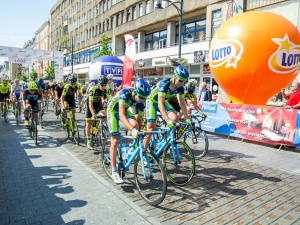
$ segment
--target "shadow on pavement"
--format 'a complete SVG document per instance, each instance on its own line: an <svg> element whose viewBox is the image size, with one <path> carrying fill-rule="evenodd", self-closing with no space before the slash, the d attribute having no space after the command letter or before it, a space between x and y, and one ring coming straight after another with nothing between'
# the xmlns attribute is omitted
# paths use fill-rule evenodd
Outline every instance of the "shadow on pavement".
<svg viewBox="0 0 300 225"><path fill-rule="evenodd" d="M88 202L79 199L73 200L65 200L64 197L58 197L57 194L68 194L74 192L73 187L65 183L70 177L71 170L66 166L62 165L58 166L47 166L35 167L32 163L30 159L40 159L41 155L34 155L28 156L25 151L23 146L16 139L20 138L22 140L22 134L17 134L13 131L14 127L9 125L4 126L2 121L0 121L1 128L0 143L0 173L1 181L0 185L1 189L0 201L1 217L1 224L37 224L41 223L54 224L84 224L85 220L73 220L67 217L63 218L63 215L69 212L74 208L84 207Z"/></svg>

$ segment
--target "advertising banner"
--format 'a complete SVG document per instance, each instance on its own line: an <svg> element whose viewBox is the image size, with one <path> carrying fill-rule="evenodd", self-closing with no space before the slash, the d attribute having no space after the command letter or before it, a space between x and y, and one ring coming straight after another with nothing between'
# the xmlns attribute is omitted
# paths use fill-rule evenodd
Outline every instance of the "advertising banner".
<svg viewBox="0 0 300 225"><path fill-rule="evenodd" d="M122 82L123 87L130 87L132 79L132 77L134 69L135 56L136 52L135 41L132 35L126 34L125 37L125 42L126 44L124 61L122 75L123 73Z"/></svg>
<svg viewBox="0 0 300 225"><path fill-rule="evenodd" d="M219 134L266 143L275 145L280 144L293 146L297 144L294 141L296 130L296 124L297 110L290 110L282 108L274 107L251 105L233 104L210 102L203 102L198 104L200 104L202 111L208 115L207 119L202 124L203 130ZM188 105L192 108L192 103ZM300 121L299 123L299 129L300 127Z"/></svg>

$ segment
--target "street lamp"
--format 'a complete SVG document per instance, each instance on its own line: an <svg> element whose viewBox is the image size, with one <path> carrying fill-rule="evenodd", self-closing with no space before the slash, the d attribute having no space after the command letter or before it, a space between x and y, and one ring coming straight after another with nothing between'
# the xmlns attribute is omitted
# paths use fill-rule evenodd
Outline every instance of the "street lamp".
<svg viewBox="0 0 300 225"><path fill-rule="evenodd" d="M183 6L183 0L172 1L170 0L162 0L170 3L177 9L179 16L179 37L178 54L178 59L182 58L181 57L181 53L182 41L181 43L182 35L182 22ZM159 0L155 7L155 9L162 9L162 6ZM179 8L177 5L174 4L178 3L179 4Z"/></svg>
<svg viewBox="0 0 300 225"><path fill-rule="evenodd" d="M60 52L62 48L66 49L71 52L71 73L73 73L73 63L74 57L73 59L74 53L74 52L73 37L72 39L71 37L71 50L70 47L62 46L60 46Z"/></svg>

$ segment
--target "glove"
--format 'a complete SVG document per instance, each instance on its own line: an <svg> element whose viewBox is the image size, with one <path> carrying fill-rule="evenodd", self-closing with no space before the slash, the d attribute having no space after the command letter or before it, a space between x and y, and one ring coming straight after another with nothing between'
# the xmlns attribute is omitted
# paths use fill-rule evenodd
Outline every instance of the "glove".
<svg viewBox="0 0 300 225"><path fill-rule="evenodd" d="M186 119L186 124L187 122L190 126L191 124L191 120L190 119Z"/></svg>
<svg viewBox="0 0 300 225"><path fill-rule="evenodd" d="M139 137L139 133L138 135L139 131L135 128L134 127L131 131L131 134L134 139L137 139Z"/></svg>
<svg viewBox="0 0 300 225"><path fill-rule="evenodd" d="M168 127L168 128L172 128L174 126L173 121L172 121L168 119L166 122Z"/></svg>
<svg viewBox="0 0 300 225"><path fill-rule="evenodd" d="M207 117L207 115L203 113L202 116L203 116L203 120L205 120Z"/></svg>
<svg viewBox="0 0 300 225"><path fill-rule="evenodd" d="M94 120L97 120L97 114L94 114L93 117Z"/></svg>

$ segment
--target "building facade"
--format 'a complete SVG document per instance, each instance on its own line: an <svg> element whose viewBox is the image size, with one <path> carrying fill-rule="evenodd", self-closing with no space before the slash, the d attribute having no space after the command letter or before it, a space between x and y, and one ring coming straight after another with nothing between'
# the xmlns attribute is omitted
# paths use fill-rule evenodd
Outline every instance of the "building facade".
<svg viewBox="0 0 300 225"><path fill-rule="evenodd" d="M58 0L50 11L51 35L51 48L56 49L63 45L68 49L73 48L73 64L74 71L82 81L88 80L88 69L94 55L100 48L99 41L104 33L108 35L113 53L123 60L125 49L124 34L130 34L135 38L136 46L136 55L135 70L146 79L152 79L157 76L168 77L173 75L172 68L167 64L168 57L177 58L179 50L179 29L180 5L177 0L172 4L167 1L159 0L68 0ZM196 0L185 0L183 4L182 14L181 57L188 60L188 68L193 78L197 78L199 82L205 81L211 87L217 87L212 94L216 94L222 91L210 73L207 56L211 39L220 25L234 15L251 10L264 10L277 12L286 17L299 28L299 1L295 0L208 0L204 1ZM72 61L71 52L67 51L64 60L64 75L70 74ZM163 9L155 9L159 2Z"/></svg>
<svg viewBox="0 0 300 225"><path fill-rule="evenodd" d="M51 49L50 42L50 20L48 20L43 23L43 24L35 33L36 42L35 49L40 50L49 50ZM38 75L38 77L43 77L45 73L45 69L49 66L51 65L51 61L37 59L33 62L34 64L34 66Z"/></svg>

